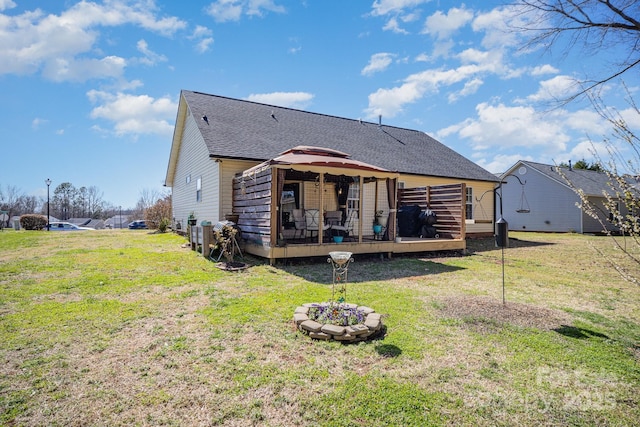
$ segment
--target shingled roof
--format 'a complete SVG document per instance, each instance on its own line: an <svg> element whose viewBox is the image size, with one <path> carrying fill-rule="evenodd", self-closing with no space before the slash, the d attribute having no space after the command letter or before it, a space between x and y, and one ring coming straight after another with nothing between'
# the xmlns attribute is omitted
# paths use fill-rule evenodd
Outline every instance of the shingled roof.
<svg viewBox="0 0 640 427"><path fill-rule="evenodd" d="M495 182L500 181L496 176L422 132L358 120L350 119L241 100L191 91L183 90L181 94L196 122L207 146L211 157L265 161L276 157L290 148L301 145L323 147L349 153L352 159L381 167L388 170L409 174Z"/></svg>
<svg viewBox="0 0 640 427"><path fill-rule="evenodd" d="M605 173L590 170L561 167L545 164L520 160L517 164L521 163L530 167L562 185L569 187L567 180L568 179L574 187L583 191L588 196L602 197L604 191L610 191L609 178Z"/></svg>

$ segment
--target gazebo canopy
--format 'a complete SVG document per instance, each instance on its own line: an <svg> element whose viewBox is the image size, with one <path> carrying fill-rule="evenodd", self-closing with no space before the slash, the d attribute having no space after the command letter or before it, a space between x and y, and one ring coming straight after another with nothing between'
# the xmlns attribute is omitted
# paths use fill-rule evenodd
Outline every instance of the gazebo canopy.
<svg viewBox="0 0 640 427"><path fill-rule="evenodd" d="M350 155L346 153L330 149L320 147L302 146L297 146L282 153L277 157L255 166L243 172L243 176L247 176L266 169L270 167L317 173L328 173L334 175L342 175L355 176L364 175L373 176L379 178L395 178L399 177L399 173L356 160L350 159Z"/></svg>

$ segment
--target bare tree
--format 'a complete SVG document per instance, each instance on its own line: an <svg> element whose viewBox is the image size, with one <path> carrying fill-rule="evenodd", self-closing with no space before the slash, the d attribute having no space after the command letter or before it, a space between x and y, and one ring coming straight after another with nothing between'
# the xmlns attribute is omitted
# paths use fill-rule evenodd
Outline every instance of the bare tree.
<svg viewBox="0 0 640 427"><path fill-rule="evenodd" d="M610 257L606 258L623 277L636 284L640 283L640 161L640 137L628 123L640 120L640 111L631 94L622 81L622 77L637 72L640 61L640 2L636 0L515 0L521 12L529 17L527 26L520 29L533 35L525 47L542 46L549 50L553 47L559 47L567 53L577 48L587 55L609 54L610 61L609 68L600 75L586 75L577 80L580 90L560 102L566 104L582 96L588 97L595 110L611 127L611 135L603 136L606 152L597 153L596 144L592 142L592 153L596 159L597 169L608 177L608 188L603 190L604 204L599 206L566 179L580 198L580 204L584 211L600 223L604 232L611 235L611 226L622 238L613 238L614 243L624 256L625 262ZM614 80L620 80L627 91L627 100L630 108L625 111L626 117L619 111L607 105L601 95L601 89ZM621 54L615 59L612 52Z"/></svg>
<svg viewBox="0 0 640 427"><path fill-rule="evenodd" d="M94 186L87 187L86 196L86 200L87 206L89 213L92 218L100 218L105 210L105 203L103 200L103 194L98 188Z"/></svg>
<svg viewBox="0 0 640 427"><path fill-rule="evenodd" d="M132 214L132 218L144 218L145 212L146 210L156 204L157 201L162 199L166 196L159 191L154 189L144 189L140 191L140 196L137 202L136 206L133 210Z"/></svg>
<svg viewBox="0 0 640 427"><path fill-rule="evenodd" d="M22 192L17 186L13 185L6 185L4 190L0 189L0 209L7 211L8 218L7 223L3 225L8 225L9 220L12 216L20 214L21 200L24 196Z"/></svg>
<svg viewBox="0 0 640 427"><path fill-rule="evenodd" d="M601 54L605 52L620 52L622 57L612 58L607 71L603 71L603 75L586 75L576 81L578 89L575 93L563 101L568 102L588 93L595 88L622 76L640 65L640 3L636 0L516 0L519 12L527 17L525 25L518 27L517 31L527 32L530 36L525 48L542 47L548 51L561 44L566 53L579 48L583 54L589 56Z"/></svg>
<svg viewBox="0 0 640 427"><path fill-rule="evenodd" d="M36 196L23 195L20 199L20 210L22 214L28 213L32 213L36 212L37 208L38 208L39 202Z"/></svg>

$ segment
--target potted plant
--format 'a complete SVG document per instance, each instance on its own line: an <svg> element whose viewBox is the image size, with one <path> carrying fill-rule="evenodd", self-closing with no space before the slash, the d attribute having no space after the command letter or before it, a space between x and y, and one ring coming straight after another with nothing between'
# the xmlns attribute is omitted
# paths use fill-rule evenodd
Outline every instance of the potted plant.
<svg viewBox="0 0 640 427"><path fill-rule="evenodd" d="M381 223L384 221L386 225L386 219L385 217L383 221L383 211L381 210L377 210L379 211L376 211L373 223L373 231L375 235L379 235L382 231L383 224Z"/></svg>
<svg viewBox="0 0 640 427"><path fill-rule="evenodd" d="M188 220L188 225L194 226L197 225L197 220L195 214L196 213L192 211L189 215Z"/></svg>

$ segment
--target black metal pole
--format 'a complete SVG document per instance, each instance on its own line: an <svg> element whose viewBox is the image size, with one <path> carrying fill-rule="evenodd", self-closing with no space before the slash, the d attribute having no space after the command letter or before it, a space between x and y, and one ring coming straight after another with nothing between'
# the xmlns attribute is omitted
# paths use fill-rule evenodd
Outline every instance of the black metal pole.
<svg viewBox="0 0 640 427"><path fill-rule="evenodd" d="M50 188L51 180L48 178L45 182L47 186L47 231L50 231Z"/></svg>

